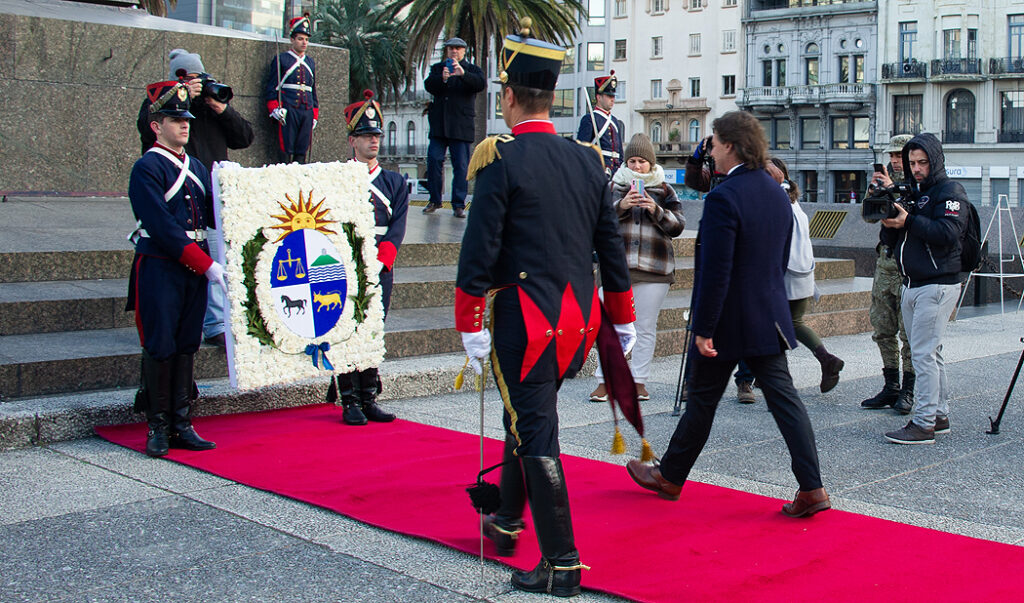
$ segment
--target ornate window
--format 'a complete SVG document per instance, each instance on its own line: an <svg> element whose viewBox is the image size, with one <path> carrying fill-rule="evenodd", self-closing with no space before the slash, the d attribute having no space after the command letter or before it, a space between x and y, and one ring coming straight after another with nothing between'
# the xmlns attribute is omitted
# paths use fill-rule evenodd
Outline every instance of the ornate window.
<svg viewBox="0 0 1024 603"><path fill-rule="evenodd" d="M946 102L945 129L943 137L943 143L973 143L975 130L975 96L967 89L958 89L951 92L948 96Z"/></svg>

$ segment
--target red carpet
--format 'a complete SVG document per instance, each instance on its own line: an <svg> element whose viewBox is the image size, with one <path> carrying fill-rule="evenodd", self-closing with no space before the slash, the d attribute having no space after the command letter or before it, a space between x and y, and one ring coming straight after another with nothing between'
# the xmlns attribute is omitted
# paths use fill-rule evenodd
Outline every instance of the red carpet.
<svg viewBox="0 0 1024 603"><path fill-rule="evenodd" d="M1024 548L985 541L834 510L803 520L786 519L779 511L782 501L695 482L686 484L681 501L669 503L634 485L622 466L563 455L581 560L594 569L583 573L583 587L643 601L803 601L937 600L942 601L1020 601L1024 590ZM238 482L322 507L382 528L439 542L472 554L478 554L478 519L464 490L478 472L478 437L405 421L357 427L341 425L339 407L319 405L267 412L199 418L195 422L201 435L218 442L218 449L207 452L172 451L167 458ZM144 448L145 428L139 424L97 428L100 437L140 451ZM521 568L532 567L540 557L533 533L528 527L510 564ZM500 462L501 442L485 441L485 464Z"/></svg>

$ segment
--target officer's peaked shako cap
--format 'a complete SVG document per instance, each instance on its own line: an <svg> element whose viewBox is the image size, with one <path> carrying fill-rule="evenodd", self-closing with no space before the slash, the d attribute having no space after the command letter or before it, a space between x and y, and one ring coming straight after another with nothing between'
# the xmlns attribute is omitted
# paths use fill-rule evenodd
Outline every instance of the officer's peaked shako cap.
<svg viewBox="0 0 1024 603"><path fill-rule="evenodd" d="M289 37L293 37L298 34L304 34L308 36L311 35L311 25L308 12L302 16L294 18L289 21Z"/></svg>
<svg viewBox="0 0 1024 603"><path fill-rule="evenodd" d="M533 22L528 16L521 19L520 35L507 35L500 56L500 70L499 79L504 84L515 85L544 90L554 90L566 51L565 48L529 37L529 28Z"/></svg>
<svg viewBox="0 0 1024 603"><path fill-rule="evenodd" d="M608 76L601 76L594 79L596 93L608 95L613 97L616 95L617 79L613 69Z"/></svg>
<svg viewBox="0 0 1024 603"><path fill-rule="evenodd" d="M151 84L147 86L147 97L150 104L149 110L150 114L158 113L169 116L193 119L194 115L189 111L190 105L190 100L187 86L179 81L165 81Z"/></svg>
<svg viewBox="0 0 1024 603"><path fill-rule="evenodd" d="M346 116L347 126L350 135L357 136L367 134L382 134L382 113L379 103L373 99L374 93L369 90L364 90L364 101L349 104L344 111Z"/></svg>

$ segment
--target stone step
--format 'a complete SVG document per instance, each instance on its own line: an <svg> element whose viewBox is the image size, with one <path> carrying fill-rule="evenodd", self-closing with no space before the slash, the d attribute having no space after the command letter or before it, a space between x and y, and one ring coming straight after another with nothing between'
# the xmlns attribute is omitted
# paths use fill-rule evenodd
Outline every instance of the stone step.
<svg viewBox="0 0 1024 603"><path fill-rule="evenodd" d="M137 386L140 355L137 334L134 327L7 336L0 338L0 395L8 399L68 392L131 386ZM457 353L461 350L461 340L454 328L454 315L450 306L393 310L389 315L385 335L388 361L436 354ZM870 296L871 280L866 278L827 280L819 284L821 296L807 320L823 337L869 330L870 326L866 319ZM673 332L685 327L685 310L689 307L690 290L676 290L669 293L659 316L659 342L671 340ZM196 361L197 378L224 377L227 370L223 351L218 347L202 346ZM821 318L822 313L834 318Z"/></svg>
<svg viewBox="0 0 1024 603"><path fill-rule="evenodd" d="M91 436L96 426L144 421L142 415L132 412L136 387L118 389L27 398L0 404L0 450L38 445ZM199 380L200 398L193 411L199 416L266 410L324 402L329 381L324 377L247 392L240 392L231 388L226 378ZM387 361L381 369L383 392L379 398L386 409L388 400L402 399L416 396L454 392L455 377L462 368L465 358L461 353ZM478 395L468 388L466 396Z"/></svg>
<svg viewBox="0 0 1024 603"><path fill-rule="evenodd" d="M129 327L134 324L133 314L124 312L128 280L124 278L105 279L59 280L0 283L0 336ZM392 311L454 305L454 293L457 268L453 265L403 267L396 271L392 302ZM853 260L819 259L816 272L818 282L823 283L851 278L854 264ZM693 257L677 259L676 281L672 286L673 291L685 290L693 284Z"/></svg>

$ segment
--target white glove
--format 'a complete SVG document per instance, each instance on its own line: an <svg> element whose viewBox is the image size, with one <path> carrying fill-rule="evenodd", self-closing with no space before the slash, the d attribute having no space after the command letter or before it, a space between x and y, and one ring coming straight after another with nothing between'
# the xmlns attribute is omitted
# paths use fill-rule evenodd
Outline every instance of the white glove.
<svg viewBox="0 0 1024 603"><path fill-rule="evenodd" d="M287 114L287 109L281 107L277 107L271 112L270 117L278 121L283 125L285 123Z"/></svg>
<svg viewBox="0 0 1024 603"><path fill-rule="evenodd" d="M205 275L209 282L219 285L226 295L227 293L227 289L224 277L224 267L217 262L213 262L205 273Z"/></svg>
<svg viewBox="0 0 1024 603"><path fill-rule="evenodd" d="M614 328L619 338L620 344L624 355L629 354L637 340L635 327L633 323L626 323L622 324L613 324Z"/></svg>
<svg viewBox="0 0 1024 603"><path fill-rule="evenodd" d="M316 119L314 119L312 123L312 129L314 129L315 130L318 124L318 120Z"/></svg>
<svg viewBox="0 0 1024 603"><path fill-rule="evenodd" d="M491 343L491 337L489 331L485 328L478 332L462 332L461 335L463 346L470 360L470 364L478 375L482 374L482 365L479 359L485 359L490 355Z"/></svg>

